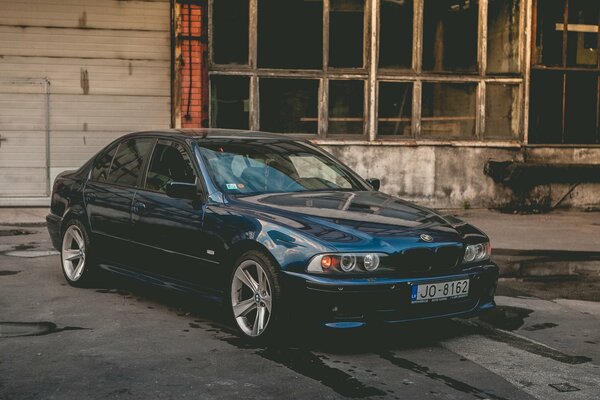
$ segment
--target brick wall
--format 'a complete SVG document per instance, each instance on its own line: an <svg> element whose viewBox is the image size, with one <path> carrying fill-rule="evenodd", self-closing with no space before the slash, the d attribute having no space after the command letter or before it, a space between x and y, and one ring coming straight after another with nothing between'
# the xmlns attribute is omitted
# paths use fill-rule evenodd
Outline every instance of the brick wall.
<svg viewBox="0 0 600 400"><path fill-rule="evenodd" d="M204 127L208 126L208 75L207 65L208 61L207 38L207 9L206 2L192 1L185 1L176 4L175 16L176 20L175 29L175 36L177 40L175 54L175 67L176 77L174 91L174 115L175 125L184 128Z"/></svg>

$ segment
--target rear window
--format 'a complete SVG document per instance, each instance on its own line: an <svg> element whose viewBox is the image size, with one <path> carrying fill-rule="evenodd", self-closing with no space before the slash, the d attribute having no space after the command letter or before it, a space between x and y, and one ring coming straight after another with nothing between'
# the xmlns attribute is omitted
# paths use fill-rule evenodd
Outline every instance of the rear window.
<svg viewBox="0 0 600 400"><path fill-rule="evenodd" d="M106 181L111 183L128 186L136 186L145 161L151 150L155 139L147 138L131 139L121 143L112 162L110 173Z"/></svg>

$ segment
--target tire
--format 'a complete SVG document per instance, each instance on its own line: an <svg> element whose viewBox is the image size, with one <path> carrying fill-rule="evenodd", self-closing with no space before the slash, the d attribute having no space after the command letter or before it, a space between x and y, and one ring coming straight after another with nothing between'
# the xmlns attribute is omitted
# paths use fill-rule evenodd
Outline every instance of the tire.
<svg viewBox="0 0 600 400"><path fill-rule="evenodd" d="M78 287L88 287L93 281L95 270L93 261L90 255L91 244L88 230L82 222L76 219L71 219L65 225L63 229L61 244L61 265L63 274L66 280L71 286Z"/></svg>
<svg viewBox="0 0 600 400"><path fill-rule="evenodd" d="M252 341L263 341L273 339L276 332L280 331L283 324L284 306L283 306L279 276L279 268L273 260L262 252L253 250L247 252L240 256L234 264L229 286L230 292L230 306L232 318L236 327L242 336Z"/></svg>

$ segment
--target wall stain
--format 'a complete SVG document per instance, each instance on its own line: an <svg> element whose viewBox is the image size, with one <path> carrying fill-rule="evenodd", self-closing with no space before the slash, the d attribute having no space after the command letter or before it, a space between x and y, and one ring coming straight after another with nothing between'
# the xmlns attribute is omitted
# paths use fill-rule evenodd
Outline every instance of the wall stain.
<svg viewBox="0 0 600 400"><path fill-rule="evenodd" d="M78 22L78 27L81 28L86 28L87 26L87 15L86 11L83 11L81 17L79 17Z"/></svg>
<svg viewBox="0 0 600 400"><path fill-rule="evenodd" d="M90 87L89 83L89 79L88 70L83 68L81 68L80 79L80 84L84 95L90 94L89 93Z"/></svg>

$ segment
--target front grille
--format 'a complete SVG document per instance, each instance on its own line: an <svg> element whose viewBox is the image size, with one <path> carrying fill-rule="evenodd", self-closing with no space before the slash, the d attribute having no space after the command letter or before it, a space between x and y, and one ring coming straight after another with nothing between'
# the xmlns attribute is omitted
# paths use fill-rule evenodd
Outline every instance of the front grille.
<svg viewBox="0 0 600 400"><path fill-rule="evenodd" d="M443 246L431 248L427 247L407 249L399 253L386 258L385 262L386 266L399 272L414 273L432 273L450 270L458 265L463 257L464 250L462 245L452 245L450 246Z"/></svg>

